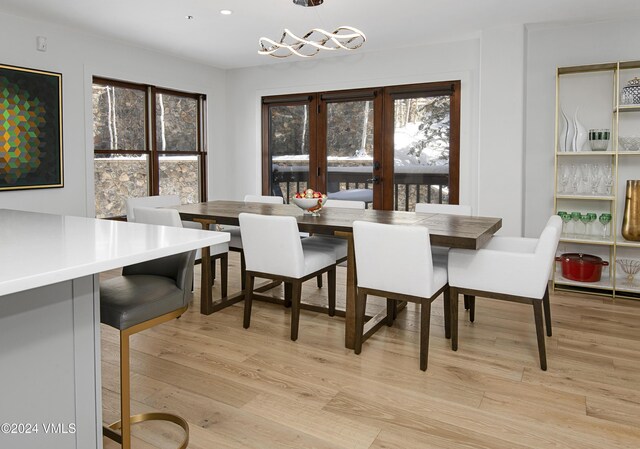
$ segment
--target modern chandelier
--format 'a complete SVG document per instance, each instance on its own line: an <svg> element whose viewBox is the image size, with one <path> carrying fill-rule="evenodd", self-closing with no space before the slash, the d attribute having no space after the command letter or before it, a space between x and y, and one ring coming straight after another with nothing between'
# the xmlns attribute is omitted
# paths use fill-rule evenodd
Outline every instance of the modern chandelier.
<svg viewBox="0 0 640 449"><path fill-rule="evenodd" d="M297 36L286 28L278 42L266 37L261 37L259 40L260 50L257 52L262 55L267 55L279 58L283 58L294 55L306 58L311 57L317 54L322 50L326 50L333 51L342 49L345 50L354 50L362 46L366 40L366 36L359 30L353 27L347 26L340 26L332 32L329 32L319 28L315 28L308 32L302 37ZM293 0L294 4L306 7L318 6L325 0Z"/></svg>

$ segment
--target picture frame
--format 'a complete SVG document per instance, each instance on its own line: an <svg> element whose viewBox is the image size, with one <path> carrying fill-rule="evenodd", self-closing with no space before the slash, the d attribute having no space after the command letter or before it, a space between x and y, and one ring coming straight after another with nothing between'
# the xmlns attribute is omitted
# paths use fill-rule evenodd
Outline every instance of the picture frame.
<svg viewBox="0 0 640 449"><path fill-rule="evenodd" d="M0 191L29 189L64 188L64 174L62 122L62 73L0 64Z"/></svg>

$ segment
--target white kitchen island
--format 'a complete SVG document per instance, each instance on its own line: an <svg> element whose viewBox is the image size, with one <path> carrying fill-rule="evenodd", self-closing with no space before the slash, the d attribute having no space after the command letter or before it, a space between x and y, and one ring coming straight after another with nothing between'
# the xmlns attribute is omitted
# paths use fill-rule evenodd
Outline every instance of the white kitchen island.
<svg viewBox="0 0 640 449"><path fill-rule="evenodd" d="M102 447L100 360L99 281L97 273L119 267L228 241L229 234L195 230L0 209L0 448L23 449L39 448L58 449L85 449Z"/></svg>

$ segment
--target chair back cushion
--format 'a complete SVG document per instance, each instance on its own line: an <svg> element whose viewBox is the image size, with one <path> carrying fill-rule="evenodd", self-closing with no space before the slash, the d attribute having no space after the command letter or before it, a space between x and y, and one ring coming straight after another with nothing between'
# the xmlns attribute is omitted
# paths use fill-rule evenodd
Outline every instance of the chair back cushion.
<svg viewBox="0 0 640 449"><path fill-rule="evenodd" d="M362 209L362 210L366 208L366 204L364 201L344 200L327 199L324 205L325 208L337 208L358 209Z"/></svg>
<svg viewBox="0 0 640 449"><path fill-rule="evenodd" d="M255 214L241 213L239 215L242 243L247 270L296 278L302 277L304 273L304 255L298 231L298 226L295 217L287 216L271 216Z"/></svg>
<svg viewBox="0 0 640 449"><path fill-rule="evenodd" d="M429 298L434 292L434 281L431 248L428 229L420 226L392 225L355 221L353 225L353 232L357 274L357 285L361 287L396 293Z"/></svg>
<svg viewBox="0 0 640 449"><path fill-rule="evenodd" d="M416 203L415 208L415 212L422 213L428 213L447 214L456 215L471 216L472 211L470 206L466 205L444 204Z"/></svg>
<svg viewBox="0 0 640 449"><path fill-rule="evenodd" d="M272 196L250 195L245 195L244 202L256 203L277 204L284 204L284 200L283 197L277 196Z"/></svg>
<svg viewBox="0 0 640 449"><path fill-rule="evenodd" d="M542 266L542 271L541 276L544 275L544 281L545 283L548 279L552 268L554 264L557 249L562 230L562 220L558 215L553 215L549 219L538 240L535 250L536 257L540 258Z"/></svg>
<svg viewBox="0 0 640 449"><path fill-rule="evenodd" d="M179 227L184 227L177 209L163 209L148 207L134 207L133 212L134 210L135 221L138 223Z"/></svg>
<svg viewBox="0 0 640 449"><path fill-rule="evenodd" d="M143 262L125 267L123 269L123 276L140 275L148 275L165 277L173 280L178 288L184 291L185 306L189 297L193 275L193 268L196 250L157 259ZM136 221L140 223L169 226L182 227L179 213L173 209L158 209L151 207L133 207Z"/></svg>
<svg viewBox="0 0 640 449"><path fill-rule="evenodd" d="M134 197L128 197L126 200L126 205L127 221L136 221L134 208L139 207L159 208L164 207L177 206L181 205L181 199L176 195L164 195L160 196Z"/></svg>

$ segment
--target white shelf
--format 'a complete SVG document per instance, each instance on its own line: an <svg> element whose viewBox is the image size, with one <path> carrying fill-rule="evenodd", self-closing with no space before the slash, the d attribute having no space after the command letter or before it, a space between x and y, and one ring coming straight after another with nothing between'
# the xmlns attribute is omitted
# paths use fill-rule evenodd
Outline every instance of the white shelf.
<svg viewBox="0 0 640 449"><path fill-rule="evenodd" d="M609 290L613 289L613 285L610 277L608 271L608 267L603 267L603 273L600 281L596 282L582 282L570 280L563 277L560 273L556 273L555 280L555 285L560 286L570 286L586 288Z"/></svg>
<svg viewBox="0 0 640 449"><path fill-rule="evenodd" d="M592 245L611 246L615 243L611 240L601 240L594 236L593 238L586 237L582 237L562 236L560 241L565 243L586 244Z"/></svg>
<svg viewBox="0 0 640 449"><path fill-rule="evenodd" d="M618 235L616 241L616 246L627 247L640 248L640 241L631 241L624 239L623 235Z"/></svg>
<svg viewBox="0 0 640 449"><path fill-rule="evenodd" d="M640 110L640 104L633 104L629 105L619 105L618 110L620 113L631 112L639 112ZM614 113L616 112L614 109Z"/></svg>
<svg viewBox="0 0 640 449"><path fill-rule="evenodd" d="M564 199L587 200L592 200L611 201L615 199L613 196L593 195L568 195L560 194L555 197L558 199Z"/></svg>
<svg viewBox="0 0 640 449"><path fill-rule="evenodd" d="M611 155L615 155L615 151L609 150L611 151L590 151L568 152L559 152L555 154L558 156L598 156Z"/></svg>
<svg viewBox="0 0 640 449"><path fill-rule="evenodd" d="M622 156L628 155L629 156L640 155L640 151L631 151L620 150L619 149L618 154Z"/></svg>

